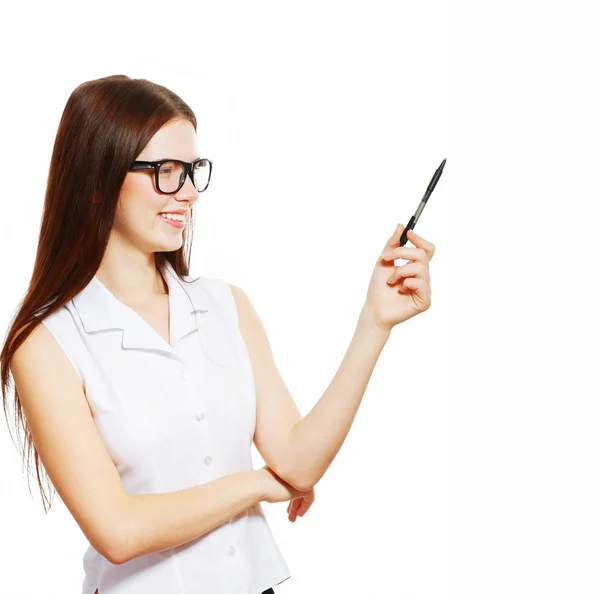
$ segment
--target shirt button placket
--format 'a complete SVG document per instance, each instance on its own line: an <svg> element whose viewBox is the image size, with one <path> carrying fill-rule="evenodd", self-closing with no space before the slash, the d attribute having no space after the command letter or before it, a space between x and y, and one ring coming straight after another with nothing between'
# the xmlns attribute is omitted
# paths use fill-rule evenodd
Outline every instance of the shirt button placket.
<svg viewBox="0 0 600 594"><path fill-rule="evenodd" d="M189 371L185 368L180 371L180 377L184 382L188 384L190 390L193 392L192 386L189 385L191 376ZM197 422L202 422L205 418L205 413L202 411L197 411L194 416ZM212 456L207 455L204 459L204 465L209 468L213 462ZM192 394L192 401L196 404L197 399L195 394ZM196 484L200 484L199 480Z"/></svg>
<svg viewBox="0 0 600 594"><path fill-rule="evenodd" d="M180 372L180 376L184 382L189 382L190 377L190 374L188 370L183 368ZM200 411L198 411L195 415L196 420L198 421L202 421L205 417L205 416L204 412ZM194 403L196 401L195 397L194 399Z"/></svg>
<svg viewBox="0 0 600 594"><path fill-rule="evenodd" d="M224 550L230 563L233 564L229 573L230 584L232 588L231 592L247 592L247 584L249 579L251 579L251 572L243 555L241 554L237 545L231 544Z"/></svg>

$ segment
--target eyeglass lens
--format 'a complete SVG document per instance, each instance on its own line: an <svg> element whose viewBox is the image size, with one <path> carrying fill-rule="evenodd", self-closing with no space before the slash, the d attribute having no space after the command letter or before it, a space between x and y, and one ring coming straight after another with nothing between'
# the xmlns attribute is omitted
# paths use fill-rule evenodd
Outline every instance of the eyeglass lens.
<svg viewBox="0 0 600 594"><path fill-rule="evenodd" d="M176 161L168 161L161 164L158 175L158 189L163 192L175 192L185 183L184 176L185 171L183 165ZM192 173L195 188L200 192L206 188L209 180L210 165L207 160L202 160L195 163Z"/></svg>

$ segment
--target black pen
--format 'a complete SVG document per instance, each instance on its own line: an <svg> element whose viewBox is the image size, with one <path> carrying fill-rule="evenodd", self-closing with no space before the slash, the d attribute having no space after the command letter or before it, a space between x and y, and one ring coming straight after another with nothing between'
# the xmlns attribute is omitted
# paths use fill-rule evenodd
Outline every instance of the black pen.
<svg viewBox="0 0 600 594"><path fill-rule="evenodd" d="M435 172L420 203L415 213L411 218L408 223L401 236L399 246L404 246L407 241L407 232L415 227L420 215L422 212L442 173L446 160L445 158Z"/></svg>

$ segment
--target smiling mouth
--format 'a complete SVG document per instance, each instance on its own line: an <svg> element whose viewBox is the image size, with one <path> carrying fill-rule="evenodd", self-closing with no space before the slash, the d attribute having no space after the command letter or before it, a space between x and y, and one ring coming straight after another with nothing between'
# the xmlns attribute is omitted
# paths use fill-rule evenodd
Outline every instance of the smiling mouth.
<svg viewBox="0 0 600 594"><path fill-rule="evenodd" d="M157 217L166 223L169 224L178 228L183 228L186 224L186 220L173 219L170 219L159 214Z"/></svg>

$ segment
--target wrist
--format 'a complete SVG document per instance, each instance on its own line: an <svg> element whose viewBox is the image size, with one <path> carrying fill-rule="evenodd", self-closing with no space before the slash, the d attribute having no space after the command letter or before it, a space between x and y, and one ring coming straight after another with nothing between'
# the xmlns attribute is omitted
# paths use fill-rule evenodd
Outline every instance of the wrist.
<svg viewBox="0 0 600 594"><path fill-rule="evenodd" d="M382 341L386 342L391 333L391 328L383 324L377 317L369 306L364 304L359 316L357 327L360 327L372 334Z"/></svg>
<svg viewBox="0 0 600 594"><path fill-rule="evenodd" d="M255 492L257 496L261 502L267 500L267 477L268 473L263 466L262 468L258 469L252 471L254 479L256 492Z"/></svg>

